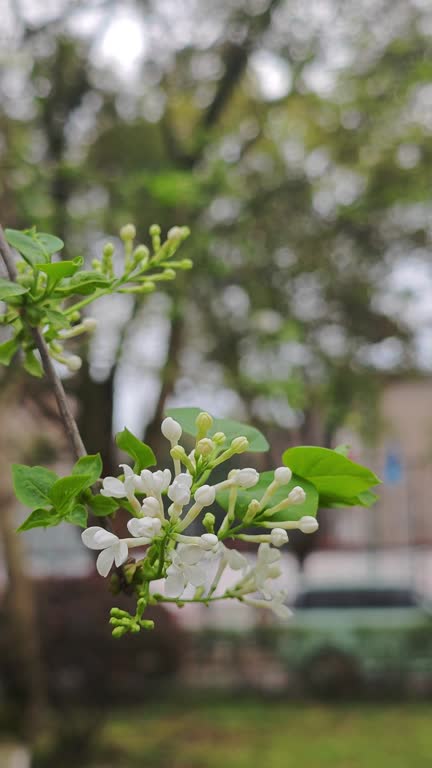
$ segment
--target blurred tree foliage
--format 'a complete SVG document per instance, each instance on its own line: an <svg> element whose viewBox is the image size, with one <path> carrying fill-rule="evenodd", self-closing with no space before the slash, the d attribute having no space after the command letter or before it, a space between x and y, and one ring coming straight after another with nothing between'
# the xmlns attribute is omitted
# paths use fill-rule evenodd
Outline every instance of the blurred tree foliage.
<svg viewBox="0 0 432 768"><path fill-rule="evenodd" d="M416 0L335 1L236 0L175 3L137 0L127 6L115 0L108 2L64 2L27 18L18 14L10 18L11 44L1 82L0 127L3 172L0 184L2 216L10 227L21 227L37 221L42 229L54 231L69 243L69 256L93 248L127 219L137 222L142 239L151 222L188 224L194 232L188 248L196 268L170 298L133 306L125 299L89 350L88 363L74 385L81 401L81 423L89 451L105 447L106 466L115 462L110 447L113 413L125 391L149 420L147 437L154 440L166 400L175 397L238 412L265 425L281 448L296 440L328 444L349 414L356 413L357 424L372 438L377 425L374 403L383 380L419 367L411 344L415 330L406 313L403 291L391 296L391 277L400 260L429 258L429 161L431 154L431 8ZM145 42L139 63L127 70L128 38L118 39L117 64L107 62L105 47L126 12ZM156 353L152 355L140 329L153 334ZM150 374L158 396L144 394ZM123 340L126 327L133 340Z"/></svg>

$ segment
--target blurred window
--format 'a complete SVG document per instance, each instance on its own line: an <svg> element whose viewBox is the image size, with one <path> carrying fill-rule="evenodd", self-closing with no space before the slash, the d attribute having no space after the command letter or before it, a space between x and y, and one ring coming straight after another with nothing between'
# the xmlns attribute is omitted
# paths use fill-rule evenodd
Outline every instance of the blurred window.
<svg viewBox="0 0 432 768"><path fill-rule="evenodd" d="M296 608L342 609L359 608L397 608L417 606L419 602L415 593L409 589L370 589L366 588L356 589L309 590L301 593L295 601Z"/></svg>

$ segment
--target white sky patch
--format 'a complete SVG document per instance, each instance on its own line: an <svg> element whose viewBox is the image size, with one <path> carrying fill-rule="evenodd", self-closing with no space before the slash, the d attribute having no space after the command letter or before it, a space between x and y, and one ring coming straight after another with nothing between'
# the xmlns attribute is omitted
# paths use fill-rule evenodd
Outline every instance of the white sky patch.
<svg viewBox="0 0 432 768"><path fill-rule="evenodd" d="M131 8L125 7L116 12L107 24L101 40L94 49L95 56L100 63L112 65L120 76L126 78L133 76L137 73L140 64L147 48L145 27Z"/></svg>
<svg viewBox="0 0 432 768"><path fill-rule="evenodd" d="M290 65L280 57L268 51L263 50L258 52L251 57L250 64L257 81L259 91L262 98L268 101L278 100L284 97L290 92L292 85L292 75Z"/></svg>

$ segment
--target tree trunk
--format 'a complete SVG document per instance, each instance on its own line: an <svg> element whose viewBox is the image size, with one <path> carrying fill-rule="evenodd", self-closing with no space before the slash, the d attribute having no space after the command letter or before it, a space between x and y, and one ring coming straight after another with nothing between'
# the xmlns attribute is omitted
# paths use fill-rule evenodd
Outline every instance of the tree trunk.
<svg viewBox="0 0 432 768"><path fill-rule="evenodd" d="M11 681L13 703L16 707L15 721L18 725L19 735L31 744L39 732L45 709L45 702L42 667L40 653L36 611L31 581L26 572L25 559L21 541L16 532L16 520L12 517L16 502L12 494L6 492L0 496L0 531L8 584L5 602L3 608L6 618L6 650Z"/></svg>

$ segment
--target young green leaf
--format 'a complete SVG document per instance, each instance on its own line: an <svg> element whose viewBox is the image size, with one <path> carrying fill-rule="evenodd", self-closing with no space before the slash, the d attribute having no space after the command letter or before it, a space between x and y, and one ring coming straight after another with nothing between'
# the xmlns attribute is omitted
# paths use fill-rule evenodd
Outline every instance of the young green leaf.
<svg viewBox="0 0 432 768"><path fill-rule="evenodd" d="M208 433L210 437L217 432L224 432L227 438L227 447L234 437L244 436L249 440L249 452L263 452L269 450L269 445L266 439L259 430L253 427L230 419L214 418L213 424ZM196 437L197 431L195 420L202 409L192 408L171 408L166 411L167 415L179 422L185 432Z"/></svg>
<svg viewBox="0 0 432 768"><path fill-rule="evenodd" d="M50 501L59 513L64 514L69 511L77 495L84 489L89 487L92 483L91 477L87 475L71 475L57 480L50 490Z"/></svg>
<svg viewBox="0 0 432 768"><path fill-rule="evenodd" d="M91 479L90 485L93 485L100 477L102 473L102 460L99 453L94 455L89 455L82 457L77 461L72 470L72 475L86 475Z"/></svg>
<svg viewBox="0 0 432 768"><path fill-rule="evenodd" d="M33 376L39 378L43 377L44 373L43 368L41 363L32 350L26 350L24 358L23 366L28 373Z"/></svg>
<svg viewBox="0 0 432 768"><path fill-rule="evenodd" d="M283 463L295 473L313 483L317 489L321 499L326 501L326 505L333 503L350 504L352 499L362 493L381 482L377 476L367 468L352 461L340 453L329 449L313 446L289 448L283 455Z"/></svg>
<svg viewBox="0 0 432 768"><path fill-rule="evenodd" d="M12 470L13 484L16 497L23 504L28 507L33 508L44 506L50 504L50 491L58 479L57 474L43 467L36 466L32 467L19 464L12 464Z"/></svg>
<svg viewBox="0 0 432 768"><path fill-rule="evenodd" d="M37 269L47 274L49 287L53 286L60 280L64 278L70 277L76 273L79 268L80 264L74 260L72 261L63 261L36 265Z"/></svg>
<svg viewBox="0 0 432 768"><path fill-rule="evenodd" d="M48 510L42 508L34 510L24 522L17 530L20 532L32 529L38 527L50 527L58 525L62 520L61 516L56 513L54 509L51 508Z"/></svg>
<svg viewBox="0 0 432 768"><path fill-rule="evenodd" d="M277 522L299 519L303 516L316 516L318 505L318 492L314 486L300 477L293 475L289 484L280 487L269 500L264 509L275 506L287 498L290 491L296 486L301 486L307 495L303 505L293 505L276 513L270 518L265 519ZM236 504L236 517L242 519L250 502L254 499L260 501L269 485L273 480L274 474L271 470L260 474L259 482L253 487L245 490L239 488ZM229 501L229 491L224 490L218 493L216 499L220 506L227 512Z"/></svg>
<svg viewBox="0 0 432 768"><path fill-rule="evenodd" d="M7 240L10 245L17 250L30 265L34 266L40 262L44 263L49 261L49 256L44 247L43 243L39 243L34 236L21 231L10 229L5 229L5 235Z"/></svg>
<svg viewBox="0 0 432 768"><path fill-rule="evenodd" d="M64 242L59 238L51 234L44 233L40 233L35 230L33 236L38 243L41 247L44 253L48 256L50 256L61 251L64 247Z"/></svg>
<svg viewBox="0 0 432 768"><path fill-rule="evenodd" d="M87 522L88 514L86 508L81 504L76 504L69 513L68 512L64 519L66 523L67 522L78 526L83 528L87 528Z"/></svg>
<svg viewBox="0 0 432 768"><path fill-rule="evenodd" d="M17 351L19 347L19 343L17 339L13 338L0 344L0 363L4 365L9 365L12 359Z"/></svg>
<svg viewBox="0 0 432 768"><path fill-rule="evenodd" d="M139 472L148 467L156 464L156 458L151 448L136 437L126 428L121 432L117 433L116 438L116 443L120 449L124 451L135 460L134 472Z"/></svg>
<svg viewBox="0 0 432 768"><path fill-rule="evenodd" d="M87 502L88 505L93 515L98 516L107 516L112 514L116 512L119 507L119 503L116 499L108 497L103 496L99 494L91 497ZM123 506L123 500L122 503Z"/></svg>
<svg viewBox="0 0 432 768"><path fill-rule="evenodd" d="M0 278L0 301L7 301L12 297L13 297L28 293L29 289L15 282L2 278Z"/></svg>
<svg viewBox="0 0 432 768"><path fill-rule="evenodd" d="M56 286L55 295L67 296L75 294L89 295L99 288L109 287L113 281L97 271L81 271L70 278L66 279Z"/></svg>

